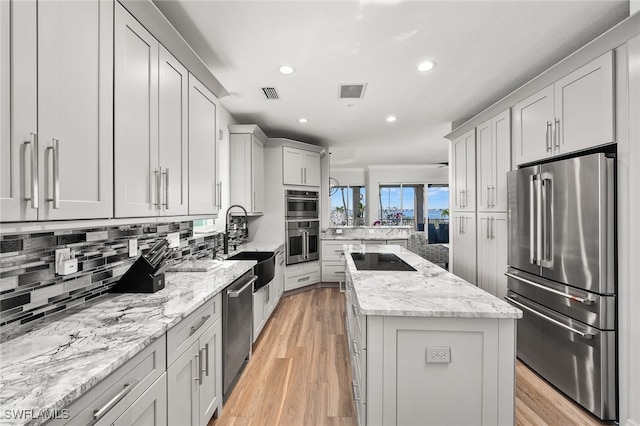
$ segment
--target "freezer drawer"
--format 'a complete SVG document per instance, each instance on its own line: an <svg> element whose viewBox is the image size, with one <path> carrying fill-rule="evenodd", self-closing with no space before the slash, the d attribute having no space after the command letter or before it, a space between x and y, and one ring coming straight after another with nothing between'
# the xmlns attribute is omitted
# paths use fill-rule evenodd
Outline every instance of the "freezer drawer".
<svg viewBox="0 0 640 426"><path fill-rule="evenodd" d="M517 357L561 391L598 417L604 420L615 420L617 416L616 352L615 347L616 337L614 331L602 331L566 317L509 291L506 300L523 310L523 318L518 322L517 345Z"/></svg>
<svg viewBox="0 0 640 426"><path fill-rule="evenodd" d="M615 330L616 316L616 296L610 295L601 295L588 292L549 280L511 268L506 272L508 289L520 295L569 317L601 330Z"/></svg>

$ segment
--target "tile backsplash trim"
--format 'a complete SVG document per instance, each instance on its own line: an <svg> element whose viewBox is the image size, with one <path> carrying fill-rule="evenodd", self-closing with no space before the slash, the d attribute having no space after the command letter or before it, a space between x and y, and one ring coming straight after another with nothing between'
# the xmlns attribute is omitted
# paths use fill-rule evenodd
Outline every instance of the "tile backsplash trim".
<svg viewBox="0 0 640 426"><path fill-rule="evenodd" d="M193 236L193 226L191 221L160 224L146 224L106 227L49 232L6 235L0 236L0 341L4 340L7 333L26 323L84 304L106 293L118 280L137 258L128 256L128 240L134 238L138 240L139 255L149 249L154 242L172 232L180 232L180 246L171 257L171 263L186 258L210 257L213 249L221 253L223 237L221 233ZM65 276L56 275L54 267L55 249L69 247L78 260L78 272Z"/></svg>

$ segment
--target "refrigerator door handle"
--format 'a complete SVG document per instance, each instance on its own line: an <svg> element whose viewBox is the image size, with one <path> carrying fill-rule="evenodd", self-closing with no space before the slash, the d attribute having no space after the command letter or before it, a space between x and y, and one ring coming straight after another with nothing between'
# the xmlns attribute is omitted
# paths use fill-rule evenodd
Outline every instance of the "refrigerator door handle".
<svg viewBox="0 0 640 426"><path fill-rule="evenodd" d="M536 264L541 267L541 263L542 245L543 245L542 238L542 187L539 173L537 174L535 180L536 203L535 214L536 215L535 222L536 234L535 238L536 252Z"/></svg>
<svg viewBox="0 0 640 426"><path fill-rule="evenodd" d="M534 209L535 201L535 183L536 175L530 175L529 178L529 228L530 233L529 237L529 261L532 265L537 263L534 243L535 239L535 213Z"/></svg>
<svg viewBox="0 0 640 426"><path fill-rule="evenodd" d="M507 272L505 276L525 283L548 292L552 293L570 300L575 301L581 303L585 305L591 305L595 302L592 300L587 298L583 298L564 293L560 291L544 286L527 279L523 278L511 273Z"/></svg>
<svg viewBox="0 0 640 426"><path fill-rule="evenodd" d="M591 333L586 333L566 325L561 322L556 320L533 309L517 301L511 297L505 296L504 299L520 308L529 312L570 332L574 333L586 339L592 339L595 335Z"/></svg>
<svg viewBox="0 0 640 426"><path fill-rule="evenodd" d="M554 219L548 215L553 215L552 190L552 175L547 172L540 175L540 188L542 203L541 209L542 211L542 228L541 232L542 238L542 253L540 261L540 266L548 268L553 267L552 256L552 242L551 227Z"/></svg>

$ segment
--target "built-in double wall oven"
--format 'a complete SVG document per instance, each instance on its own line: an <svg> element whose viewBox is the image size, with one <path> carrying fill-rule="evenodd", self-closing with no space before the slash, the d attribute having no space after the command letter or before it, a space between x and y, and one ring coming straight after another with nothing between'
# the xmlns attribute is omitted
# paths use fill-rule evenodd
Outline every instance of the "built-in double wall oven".
<svg viewBox="0 0 640 426"><path fill-rule="evenodd" d="M288 221L286 224L286 264L288 265L317 260L319 259L319 220L311 220L307 221Z"/></svg>
<svg viewBox="0 0 640 426"><path fill-rule="evenodd" d="M288 220L318 220L319 216L319 193L315 191L286 190L285 197L286 206L285 219Z"/></svg>

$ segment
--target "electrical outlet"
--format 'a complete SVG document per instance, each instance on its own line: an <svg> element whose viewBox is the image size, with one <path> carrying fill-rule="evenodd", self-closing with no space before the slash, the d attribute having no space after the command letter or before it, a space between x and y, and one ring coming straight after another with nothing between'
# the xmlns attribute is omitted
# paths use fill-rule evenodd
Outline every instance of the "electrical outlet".
<svg viewBox="0 0 640 426"><path fill-rule="evenodd" d="M69 248L65 248L61 249L56 249L55 252L55 259L54 263L55 273L59 274L63 264L67 260L71 259L71 249Z"/></svg>
<svg viewBox="0 0 640 426"><path fill-rule="evenodd" d="M175 233L171 233L167 234L166 238L169 243L169 248L178 248L180 243L180 233L178 232L173 232Z"/></svg>
<svg viewBox="0 0 640 426"><path fill-rule="evenodd" d="M137 239L130 239L128 241L129 257L133 257L137 256L138 250L138 243Z"/></svg>
<svg viewBox="0 0 640 426"><path fill-rule="evenodd" d="M336 233L338 234L342 234L343 232L343 230L341 229L336 229Z"/></svg>
<svg viewBox="0 0 640 426"><path fill-rule="evenodd" d="M451 363L451 347L426 347L426 363Z"/></svg>

